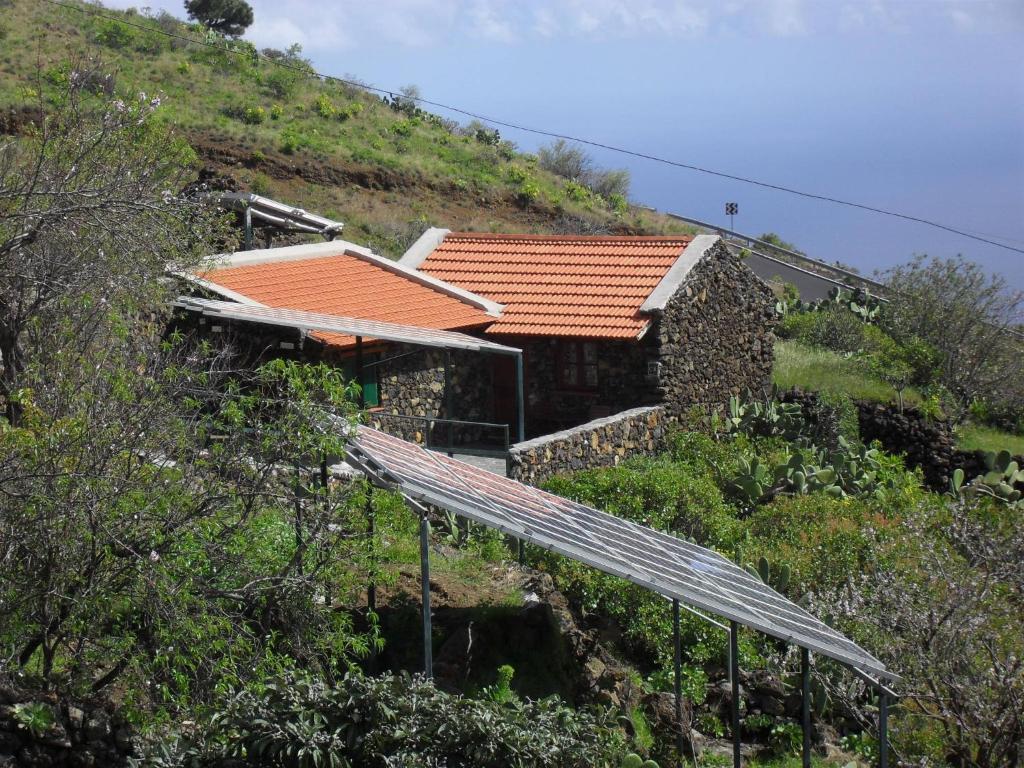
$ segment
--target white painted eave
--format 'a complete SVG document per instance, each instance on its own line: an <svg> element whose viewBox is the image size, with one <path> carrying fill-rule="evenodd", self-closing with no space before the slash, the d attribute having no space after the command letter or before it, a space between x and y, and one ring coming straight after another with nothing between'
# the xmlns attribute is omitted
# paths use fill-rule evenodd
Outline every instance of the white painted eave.
<svg viewBox="0 0 1024 768"><path fill-rule="evenodd" d="M679 256L639 309L642 313L663 311L668 303L685 281L694 267L706 254L714 244L720 240L718 235L696 235L683 250Z"/></svg>
<svg viewBox="0 0 1024 768"><path fill-rule="evenodd" d="M336 240L299 245L243 251L213 257L208 268L215 273L217 269L285 262L344 255L357 258L480 309L491 317L501 317L504 307L500 304L400 263L375 254L370 249L343 240ZM218 285L214 281L193 276L184 276L196 284L205 283L204 287L234 300L251 305L260 304L242 295Z"/></svg>
<svg viewBox="0 0 1024 768"><path fill-rule="evenodd" d="M451 233L449 229L430 227L412 244L402 257L398 260L401 265L417 270L426 259L444 240L446 236Z"/></svg>

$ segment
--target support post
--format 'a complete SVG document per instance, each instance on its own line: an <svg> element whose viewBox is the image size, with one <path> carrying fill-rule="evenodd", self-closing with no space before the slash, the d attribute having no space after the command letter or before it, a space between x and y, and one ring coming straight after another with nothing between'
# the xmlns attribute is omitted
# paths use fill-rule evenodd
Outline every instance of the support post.
<svg viewBox="0 0 1024 768"><path fill-rule="evenodd" d="M452 421L454 408L453 404L454 398L451 375L451 352L446 347L443 351L444 390L445 404L445 417L448 423L447 436L447 453L449 457L453 457L453 433L454 425Z"/></svg>
<svg viewBox="0 0 1024 768"><path fill-rule="evenodd" d="M889 746L888 735L888 695L885 690L879 690L879 768L888 768L888 750Z"/></svg>
<svg viewBox="0 0 1024 768"><path fill-rule="evenodd" d="M811 716L810 669L809 652L807 648L801 648L801 674L802 696L801 702L802 744L802 762L803 768L810 768L811 764Z"/></svg>
<svg viewBox="0 0 1024 768"><path fill-rule="evenodd" d="M424 673L428 679L432 678L432 637L430 599L429 568L429 534L430 530L428 518L423 514L420 521L420 546L421 568L422 598L422 605Z"/></svg>
<svg viewBox="0 0 1024 768"><path fill-rule="evenodd" d="M373 489L372 485L367 484L367 491L365 508L368 530L368 540L369 579L367 586L367 607L368 613L376 614L375 551L375 517L372 494ZM377 658L377 645L373 643L370 649L370 674L376 674Z"/></svg>
<svg viewBox="0 0 1024 768"><path fill-rule="evenodd" d="M523 442L525 439L525 417L524 394L524 371L523 354L521 350L515 357L516 400L517 436L516 442Z"/></svg>
<svg viewBox="0 0 1024 768"><path fill-rule="evenodd" d="M730 667L732 700L731 705L731 714L733 749L733 762L734 768L741 768L740 710L739 676L738 661L738 624L734 621L730 621Z"/></svg>
<svg viewBox="0 0 1024 768"><path fill-rule="evenodd" d="M684 765L683 757L684 743L682 707L681 654L680 607L679 599L673 599L673 633L674 655L674 679L675 713L679 729L676 738L676 742L678 762L680 766Z"/></svg>
<svg viewBox="0 0 1024 768"><path fill-rule="evenodd" d="M356 336L356 375L359 386L359 406L360 410L365 410L365 394L363 385L364 371L363 346L362 336Z"/></svg>
<svg viewBox="0 0 1024 768"><path fill-rule="evenodd" d="M253 244L253 238L252 215L251 206L246 204L244 212L244 250L252 250Z"/></svg>

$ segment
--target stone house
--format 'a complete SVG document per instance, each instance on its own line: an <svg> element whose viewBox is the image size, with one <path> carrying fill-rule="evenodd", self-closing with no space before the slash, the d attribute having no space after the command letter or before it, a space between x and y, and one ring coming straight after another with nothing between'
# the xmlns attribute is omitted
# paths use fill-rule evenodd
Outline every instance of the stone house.
<svg viewBox="0 0 1024 768"><path fill-rule="evenodd" d="M760 391L770 385L773 354L774 298L769 288L716 236L613 237L482 234L430 229L414 244L398 263L502 304L502 313L485 328L486 336L524 350L527 432L531 435L543 434L646 405L665 405L670 419L696 404L720 405L744 390ZM495 417L508 418L508 373L497 360L491 371Z"/></svg>
<svg viewBox="0 0 1024 768"><path fill-rule="evenodd" d="M662 405L669 420L695 404L724 404L730 394L767 387L771 376L774 306L771 292L716 236L600 237L464 234L430 228L398 263L381 257L358 245L340 241L240 252L222 258L214 267L191 278L197 292L241 303L464 333L523 350L526 434L532 437L644 406ZM263 356L283 353L339 364L354 374L360 369L366 404L379 425L404 436L421 436L409 416L513 424L515 417L515 377L512 357L460 351L450 352L387 342L308 330L297 322L295 328L249 333L263 345ZM445 391L444 359L448 359L451 393Z"/></svg>

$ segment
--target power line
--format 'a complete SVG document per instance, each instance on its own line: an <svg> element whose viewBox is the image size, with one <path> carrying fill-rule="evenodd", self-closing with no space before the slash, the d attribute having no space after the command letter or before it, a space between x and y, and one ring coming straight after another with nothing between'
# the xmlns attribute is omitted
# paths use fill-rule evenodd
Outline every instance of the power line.
<svg viewBox="0 0 1024 768"><path fill-rule="evenodd" d="M751 178L719 171L634 150L557 132L534 128L493 118L454 106L416 96L402 96L410 101L451 112L502 127L548 138L560 139L629 156L792 195L866 211L928 226L996 247L1023 254L1024 250L968 231L927 219L869 205L804 191ZM212 42L181 35L105 14L99 11L57 0L45 0L50 4L198 45L202 45L246 58L252 58L252 54ZM394 98L395 91L319 72L272 58L262 57L257 52L255 56L280 67L294 71L309 77L315 77Z"/></svg>

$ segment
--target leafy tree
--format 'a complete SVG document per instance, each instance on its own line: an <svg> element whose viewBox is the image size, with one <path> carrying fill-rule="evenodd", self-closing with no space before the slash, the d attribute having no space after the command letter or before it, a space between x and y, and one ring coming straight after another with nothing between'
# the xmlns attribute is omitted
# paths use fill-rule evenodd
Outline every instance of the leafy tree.
<svg viewBox="0 0 1024 768"><path fill-rule="evenodd" d="M938 355L938 379L953 395L961 416L973 400L982 398L1024 405L1024 343L1019 330L1024 314L1024 291L1011 289L1000 275L988 274L977 264L961 258L942 259L919 256L907 264L888 270L886 279L891 291L891 301L883 317L884 326L898 342L905 345L926 342Z"/></svg>
<svg viewBox="0 0 1024 768"><path fill-rule="evenodd" d="M26 674L46 686L95 693L117 682L131 701L209 701L221 685L246 683L297 661L332 671L352 653L365 652L368 640L352 630L351 616L331 609L331 597L350 592L365 550L357 488L323 482L320 459L340 453L343 423L352 416L351 393L336 369L277 361L246 375L231 349L210 347L166 330L175 287L166 270L195 268L215 228L200 203L174 194L189 177L191 153L151 118L157 103L143 97L130 102L82 93L71 77L71 87L32 134L0 146L0 391L7 409L0 432L0 673Z"/></svg>
<svg viewBox="0 0 1024 768"><path fill-rule="evenodd" d="M211 29L231 37L239 37L253 22L253 10L246 0L185 0L185 9L190 19L198 21Z"/></svg>

